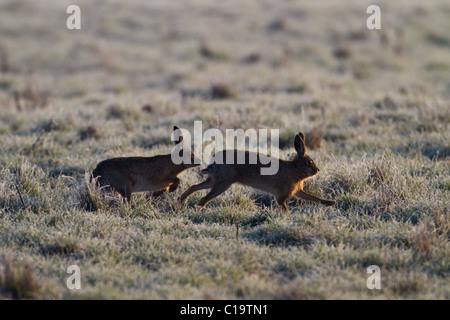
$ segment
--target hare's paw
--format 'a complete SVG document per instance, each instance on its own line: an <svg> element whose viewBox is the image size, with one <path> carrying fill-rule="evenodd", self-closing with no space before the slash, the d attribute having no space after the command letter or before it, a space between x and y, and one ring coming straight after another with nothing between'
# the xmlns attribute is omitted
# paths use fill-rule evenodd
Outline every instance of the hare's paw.
<svg viewBox="0 0 450 320"><path fill-rule="evenodd" d="M327 207L334 206L336 203L336 201L332 200L328 200L324 203L326 206Z"/></svg>
<svg viewBox="0 0 450 320"><path fill-rule="evenodd" d="M199 212L203 210L204 206L202 206L197 204L195 205L194 206L194 210L197 212Z"/></svg>

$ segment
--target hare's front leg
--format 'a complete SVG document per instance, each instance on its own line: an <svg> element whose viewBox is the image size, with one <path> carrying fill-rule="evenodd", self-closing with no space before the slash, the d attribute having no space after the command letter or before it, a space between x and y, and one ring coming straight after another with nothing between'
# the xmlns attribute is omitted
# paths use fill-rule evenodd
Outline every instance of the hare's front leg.
<svg viewBox="0 0 450 320"><path fill-rule="evenodd" d="M224 192L230 187L232 183L226 183L225 182L218 184L214 185L210 192L203 198L199 201L198 206L202 208L204 208L209 201L218 196Z"/></svg>
<svg viewBox="0 0 450 320"><path fill-rule="evenodd" d="M211 178L207 178L204 182L200 183L201 184L194 185L190 187L182 194L180 198L180 202L183 203L191 194L200 190L205 189L212 188L214 184L212 179Z"/></svg>

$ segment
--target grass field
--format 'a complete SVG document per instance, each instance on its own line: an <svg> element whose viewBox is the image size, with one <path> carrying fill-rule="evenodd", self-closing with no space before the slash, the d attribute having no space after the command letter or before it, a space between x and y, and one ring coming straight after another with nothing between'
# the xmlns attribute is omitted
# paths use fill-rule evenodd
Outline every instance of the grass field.
<svg viewBox="0 0 450 320"><path fill-rule="evenodd" d="M446 1L266 1L99 1L76 0L81 9L81 30L66 29L68 1L0 1L0 299L450 299L450 174L450 3ZM293 136L300 131L306 133L307 152L320 168L319 174L305 183L305 189L313 194L338 201L336 206L327 208L312 203L293 200L287 204L291 212L285 214L268 194L237 185L210 203L202 212L193 207L206 191L196 193L182 206L176 201L183 191L202 180L197 167L182 174L179 190L154 200L143 194L133 194L131 207L87 184L88 177L99 161L115 156L149 156L171 152L170 134L174 124L192 131L195 120L201 120L204 128L280 129L281 157L293 151ZM381 7L381 30L366 29L366 8L373 3ZM81 290L68 290L66 268L77 264L81 270ZM381 290L369 290L366 285L369 265L379 265L381 272Z"/></svg>

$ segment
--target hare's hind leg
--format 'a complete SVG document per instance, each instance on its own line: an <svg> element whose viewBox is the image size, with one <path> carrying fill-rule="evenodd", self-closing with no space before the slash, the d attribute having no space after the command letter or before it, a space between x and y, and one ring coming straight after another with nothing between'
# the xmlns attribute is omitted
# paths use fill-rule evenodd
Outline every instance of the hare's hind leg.
<svg viewBox="0 0 450 320"><path fill-rule="evenodd" d="M182 194L180 198L180 202L183 203L191 194L200 190L205 189L212 188L214 185L213 181L209 176L205 181L201 183L190 187Z"/></svg>
<svg viewBox="0 0 450 320"><path fill-rule="evenodd" d="M232 183L222 183L214 185L210 192L203 198L199 201L198 206L202 208L204 208L209 201L218 196L224 192L230 187Z"/></svg>
<svg viewBox="0 0 450 320"><path fill-rule="evenodd" d="M122 194L121 195L125 197L128 204L131 204L131 199L132 189L131 184L125 184L123 191L118 191Z"/></svg>
<svg viewBox="0 0 450 320"><path fill-rule="evenodd" d="M180 183L180 179L179 179L175 177L175 178L170 181L170 186L168 186L162 189L157 190L151 193L151 196L154 197L159 197L166 193L167 191L172 192L174 192L178 187Z"/></svg>
<svg viewBox="0 0 450 320"><path fill-rule="evenodd" d="M178 187L180 183L180 179L178 178L174 178L172 181L172 183L169 188L169 192L174 192Z"/></svg>
<svg viewBox="0 0 450 320"><path fill-rule="evenodd" d="M120 172L114 171L107 172L99 178L100 185L104 186L108 186L108 188L117 191L129 204L131 200L132 188L132 182L126 177L124 177Z"/></svg>
<svg viewBox="0 0 450 320"><path fill-rule="evenodd" d="M276 198L277 203L286 211L289 211L286 204L286 200L290 197L287 196L281 196Z"/></svg>
<svg viewBox="0 0 450 320"><path fill-rule="evenodd" d="M126 185L116 186L112 186L112 189L116 191L125 199L127 203L131 203L131 196L132 190L131 185L128 185L124 184Z"/></svg>
<svg viewBox="0 0 450 320"><path fill-rule="evenodd" d="M166 188L155 191L151 194L151 197L159 197L166 193L169 188L167 186Z"/></svg>
<svg viewBox="0 0 450 320"><path fill-rule="evenodd" d="M336 202L333 200L328 200L324 199L311 195L307 193L302 190L298 190L295 195L297 197L301 199L315 202L326 205L327 207L329 206L333 206Z"/></svg>

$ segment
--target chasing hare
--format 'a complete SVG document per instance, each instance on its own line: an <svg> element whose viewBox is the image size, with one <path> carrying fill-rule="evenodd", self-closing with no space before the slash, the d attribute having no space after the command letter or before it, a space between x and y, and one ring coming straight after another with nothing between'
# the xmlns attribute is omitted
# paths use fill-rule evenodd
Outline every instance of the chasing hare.
<svg viewBox="0 0 450 320"><path fill-rule="evenodd" d="M206 169L202 170L202 174L207 174L208 178L203 182L197 185L192 186L183 193L180 199L182 203L193 193L200 190L211 188L210 192L203 198L199 201L198 206L204 208L209 201L223 193L234 183L238 183L258 189L275 195L278 204L281 205L287 212L286 200L293 196L303 199L323 204L327 206L334 206L335 200L325 200L309 194L303 191L303 182L318 173L319 169L312 159L305 154L305 138L302 132L295 136L294 145L297 153L292 155L290 161L272 158L271 159L279 162L278 172L273 175L261 175L260 171L268 161L261 161L262 157L268 157L257 153L258 161L254 164L250 164L249 160L251 153L247 151L232 150L235 158L234 164L226 164L212 163ZM245 164L238 164L236 160L239 151L245 155ZM224 159L226 151L219 151L214 157Z"/></svg>
<svg viewBox="0 0 450 320"><path fill-rule="evenodd" d="M190 153L190 163L173 164L171 154L152 156L154 157L124 157L107 159L99 163L92 173L92 177L97 180L100 185L108 187L116 191L130 202L132 193L137 192L153 192L152 196L157 197L168 191L171 192L175 191L179 185L180 181L177 176L185 170L193 167L200 166L196 162L200 163L193 152ZM180 137L174 142L176 146L182 142L183 138L180 132ZM173 131L176 132L179 128L174 126ZM180 152L182 152L182 148L179 148Z"/></svg>

